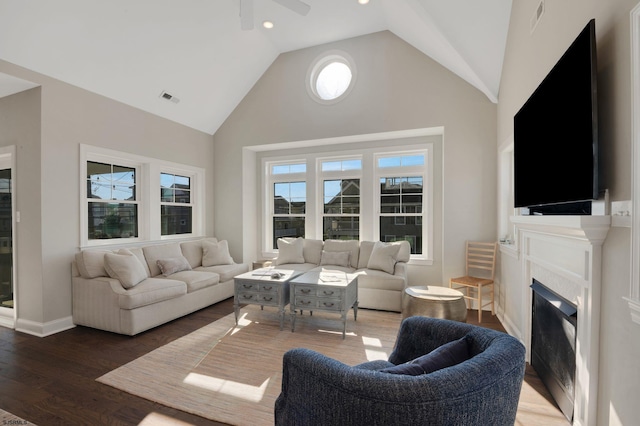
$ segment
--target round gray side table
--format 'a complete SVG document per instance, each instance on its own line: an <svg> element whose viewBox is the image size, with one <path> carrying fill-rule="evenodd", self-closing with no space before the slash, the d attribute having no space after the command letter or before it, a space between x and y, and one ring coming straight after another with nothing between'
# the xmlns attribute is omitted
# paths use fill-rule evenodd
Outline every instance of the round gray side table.
<svg viewBox="0 0 640 426"><path fill-rule="evenodd" d="M448 319L462 322L466 322L467 314L467 308L463 293L457 290L446 287L436 286L413 286L405 289L403 297L402 308L402 319L416 315Z"/></svg>

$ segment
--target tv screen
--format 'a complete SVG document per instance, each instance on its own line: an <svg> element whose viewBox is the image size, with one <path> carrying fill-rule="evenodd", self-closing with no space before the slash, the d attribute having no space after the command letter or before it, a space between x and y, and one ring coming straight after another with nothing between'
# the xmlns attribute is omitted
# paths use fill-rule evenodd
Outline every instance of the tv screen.
<svg viewBox="0 0 640 426"><path fill-rule="evenodd" d="M555 206L545 211L555 214L564 214L563 205L569 206L598 198L598 152L596 79L597 75L595 33L595 21L591 20L514 117L514 187L515 207ZM565 214L590 214L585 211L572 211L568 206Z"/></svg>

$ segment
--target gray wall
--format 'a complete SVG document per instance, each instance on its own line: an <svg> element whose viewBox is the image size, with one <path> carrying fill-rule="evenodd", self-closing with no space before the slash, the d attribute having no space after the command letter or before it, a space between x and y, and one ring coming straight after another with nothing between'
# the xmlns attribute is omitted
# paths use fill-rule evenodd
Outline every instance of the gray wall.
<svg viewBox="0 0 640 426"><path fill-rule="evenodd" d="M612 201L631 199L631 153L630 21L629 12L637 4L637 0L588 0L546 1L544 14L534 33L530 35L529 22L538 4L538 0L513 1L511 20L498 106L498 144L503 143L513 134L513 116L589 20L595 17L598 54L598 84L601 157L604 186L609 189ZM637 363L640 358L640 326L631 321L629 307L622 297L629 296L630 278L630 228L615 228L610 230L603 247L601 315L600 334L600 364L598 418L597 424L606 425L637 424L639 411L637 399L640 392L640 370ZM503 307L507 314L513 312L514 304ZM508 287L509 276L502 276L503 285ZM512 267L503 265L503 272L508 272ZM511 258L503 256L503 262L511 262Z"/></svg>
<svg viewBox="0 0 640 426"><path fill-rule="evenodd" d="M463 270L464 240L469 239L494 239L496 235L496 106L479 91L391 33L386 31L280 55L215 134L215 226L217 237L229 240L235 258L243 252L243 229L258 229L258 223L243 223L242 154L243 147L444 126L442 204L437 206L439 219L435 226L444 237L435 249L435 264L431 267L422 267L410 275L415 284L438 284ZM305 87L305 76L314 59L324 52L334 49L343 50L354 59L358 73L355 85L348 97L333 106L320 105L310 98ZM247 220L258 221L258 212Z"/></svg>
<svg viewBox="0 0 640 426"><path fill-rule="evenodd" d="M0 120L1 145L17 145L18 208L21 212L22 220L18 227L18 322L43 325L65 319L71 315L71 286L70 263L80 244L79 206L79 145L86 144L203 168L206 174L205 229L207 235L213 235L213 137L51 78L0 61L0 71L38 84L42 87L27 92L0 99L0 109L21 120ZM16 135L7 139L6 133ZM25 99L19 103L13 99Z"/></svg>

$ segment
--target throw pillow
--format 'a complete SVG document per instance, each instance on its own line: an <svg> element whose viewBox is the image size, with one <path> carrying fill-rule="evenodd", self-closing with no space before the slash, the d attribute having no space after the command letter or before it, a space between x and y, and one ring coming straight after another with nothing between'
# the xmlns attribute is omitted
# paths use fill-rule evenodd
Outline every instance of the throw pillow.
<svg viewBox="0 0 640 426"><path fill-rule="evenodd" d="M104 257L106 271L110 277L118 279L124 288L128 289L132 288L146 278L148 277L145 269L136 256L128 250L122 249L115 253L106 253Z"/></svg>
<svg viewBox="0 0 640 426"><path fill-rule="evenodd" d="M383 369L379 371L393 374L416 375L427 374L444 368L454 366L471 358L469 337L465 336L463 338L449 342L435 349L429 353L406 363Z"/></svg>
<svg viewBox="0 0 640 426"><path fill-rule="evenodd" d="M208 241L203 241L203 254L202 265L206 267L208 266L227 265L233 264L234 262L229 252L227 239L218 242Z"/></svg>
<svg viewBox="0 0 640 426"><path fill-rule="evenodd" d="M400 246L395 244L387 244L377 241L374 245L366 268L380 270L392 274L394 273L397 255L400 249Z"/></svg>
<svg viewBox="0 0 640 426"><path fill-rule="evenodd" d="M173 257L175 258L160 259L156 261L157 264L161 271L164 276L168 276L178 272L192 269L188 261L185 257Z"/></svg>
<svg viewBox="0 0 640 426"><path fill-rule="evenodd" d="M320 265L330 265L346 267L350 267L350 252L341 252L327 251L323 250L321 257Z"/></svg>
<svg viewBox="0 0 640 426"><path fill-rule="evenodd" d="M305 263L303 252L304 246L304 238L288 239L279 238L277 241L278 251L279 251L278 256L276 259L276 265L289 264L298 264Z"/></svg>

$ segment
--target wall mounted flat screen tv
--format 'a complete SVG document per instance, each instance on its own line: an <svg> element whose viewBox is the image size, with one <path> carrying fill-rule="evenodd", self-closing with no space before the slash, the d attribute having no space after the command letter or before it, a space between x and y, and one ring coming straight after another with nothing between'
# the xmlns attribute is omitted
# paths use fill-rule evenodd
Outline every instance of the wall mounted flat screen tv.
<svg viewBox="0 0 640 426"><path fill-rule="evenodd" d="M591 200L598 199L598 153L597 78L595 20L591 20L574 41L538 87L514 117L514 189L515 207L529 207L532 214L590 214Z"/></svg>

